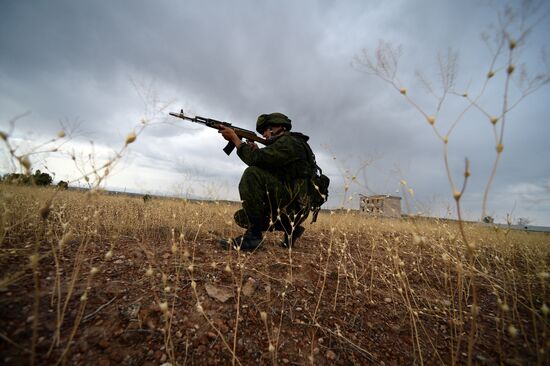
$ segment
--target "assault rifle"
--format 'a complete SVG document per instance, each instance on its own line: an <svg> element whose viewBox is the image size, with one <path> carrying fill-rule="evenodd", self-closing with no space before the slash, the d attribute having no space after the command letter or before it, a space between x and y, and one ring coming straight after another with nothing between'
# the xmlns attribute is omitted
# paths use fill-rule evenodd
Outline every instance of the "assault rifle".
<svg viewBox="0 0 550 366"><path fill-rule="evenodd" d="M222 126L228 127L234 130L236 134L239 138L244 138L250 141L258 142L265 145L269 145L269 141L259 136L253 131L234 126L228 122L219 121L214 119L206 118L198 116L192 117L185 115L181 109L180 113L169 112L169 114L175 117L201 124L214 129L220 130ZM222 150L228 155L234 150L235 146L234 142L228 142L226 146Z"/></svg>

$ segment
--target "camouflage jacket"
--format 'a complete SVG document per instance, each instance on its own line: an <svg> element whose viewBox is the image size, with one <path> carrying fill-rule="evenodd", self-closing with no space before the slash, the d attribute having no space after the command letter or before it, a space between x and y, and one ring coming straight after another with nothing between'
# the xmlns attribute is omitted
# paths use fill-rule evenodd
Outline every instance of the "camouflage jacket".
<svg viewBox="0 0 550 366"><path fill-rule="evenodd" d="M264 148L256 149L246 144L241 144L236 152L243 162L249 166L255 166L264 169L268 171L279 179L295 193L304 198L308 195L310 179L315 171L315 164L313 160L311 149L307 143L309 137L301 133L289 132L285 132Z"/></svg>

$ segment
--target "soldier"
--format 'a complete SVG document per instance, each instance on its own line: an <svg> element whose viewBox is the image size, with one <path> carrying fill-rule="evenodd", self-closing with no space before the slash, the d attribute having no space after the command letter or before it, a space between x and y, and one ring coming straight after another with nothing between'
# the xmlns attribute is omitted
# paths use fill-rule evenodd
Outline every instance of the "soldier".
<svg viewBox="0 0 550 366"><path fill-rule="evenodd" d="M271 143L261 149L253 142L242 142L231 128L223 127L219 131L225 140L233 142L237 148L237 153L241 160L248 166L242 175L239 185L239 192L243 207L235 213L234 217L237 224L247 230L244 234L233 239L221 240L220 243L225 250L231 248L252 251L262 245L262 231L273 230L284 231L284 241L280 244L284 247L289 247L303 234L304 228L300 224L309 216L310 206L310 180L315 171L315 163L312 151L307 142L309 137L300 133L290 132L292 127L291 120L282 113L261 114L257 119L256 130Z"/></svg>

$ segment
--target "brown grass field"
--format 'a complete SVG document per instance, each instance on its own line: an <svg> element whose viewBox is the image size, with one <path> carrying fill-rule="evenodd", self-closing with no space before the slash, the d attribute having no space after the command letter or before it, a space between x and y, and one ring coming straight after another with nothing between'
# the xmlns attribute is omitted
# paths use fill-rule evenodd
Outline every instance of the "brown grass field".
<svg viewBox="0 0 550 366"><path fill-rule="evenodd" d="M25 187L0 186L1 219L0 274L0 363L7 365L116 365L255 364L422 365L456 364L497 365L550 364L549 317L550 235L514 231L464 224L464 238L457 223L368 218L353 212L322 212L316 224L306 225L306 233L291 250L278 246L282 233L267 233L263 247L254 253L222 250L217 244L220 237L237 235L242 231L231 220L237 204L154 198L146 203L138 197L112 196L101 192L87 193Z"/></svg>

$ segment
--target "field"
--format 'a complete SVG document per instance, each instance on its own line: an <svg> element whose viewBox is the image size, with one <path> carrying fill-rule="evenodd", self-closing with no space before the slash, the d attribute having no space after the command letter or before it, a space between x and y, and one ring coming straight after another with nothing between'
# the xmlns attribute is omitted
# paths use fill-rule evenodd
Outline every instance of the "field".
<svg viewBox="0 0 550 366"><path fill-rule="evenodd" d="M495 365L550 364L550 343L549 330L550 236L464 224L463 235L457 222L368 218L353 212L322 212L317 223L306 226L305 234L291 250L280 247L281 233L267 233L263 247L254 253L221 250L217 239L242 232L231 220L237 204L154 198L146 202L137 197L113 196L98 192L87 193L25 187L1 186L0 307L0 363L7 365L35 364L104 365L266 364L411 365L462 364Z"/></svg>

